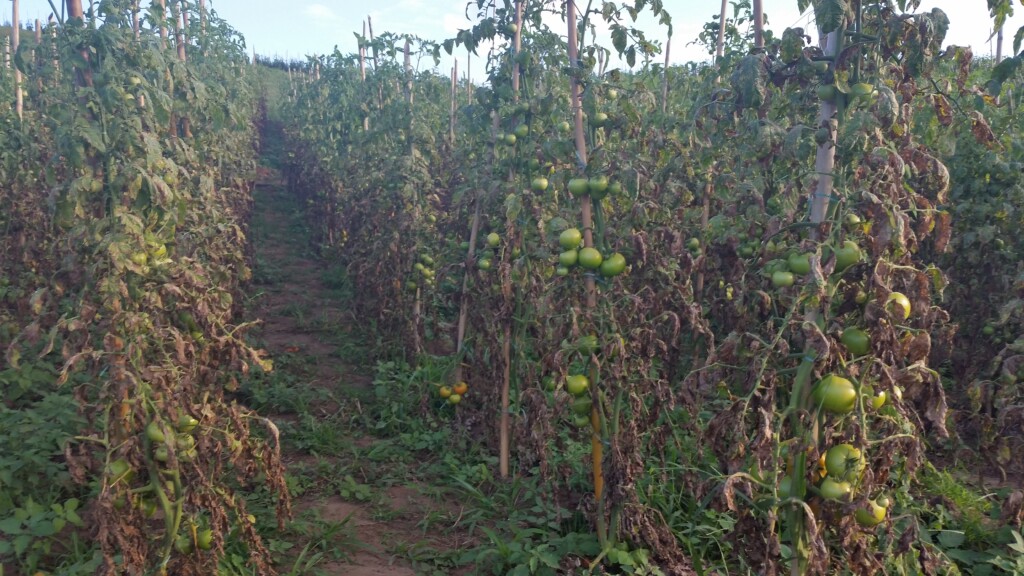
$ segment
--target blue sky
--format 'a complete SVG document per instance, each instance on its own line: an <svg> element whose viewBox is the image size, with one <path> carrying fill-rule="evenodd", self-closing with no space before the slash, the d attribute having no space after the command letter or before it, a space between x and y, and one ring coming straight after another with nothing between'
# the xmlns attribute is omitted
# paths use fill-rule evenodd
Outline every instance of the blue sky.
<svg viewBox="0 0 1024 576"><path fill-rule="evenodd" d="M377 0L370 2L347 0L207 0L209 5L244 35L249 46L261 54L297 58L314 53L321 54L333 51L336 44L344 54L357 50L353 32L359 32L366 16L371 16L375 32L411 33L420 37L440 41L454 36L458 30L472 25L465 15L468 0ZM920 12L936 6L946 11L952 23L947 43L972 46L976 55L988 55L994 52L994 45L987 42L991 26L984 0L923 0ZM672 16L675 30L671 55L674 62L707 59L703 49L697 45L686 46L719 9L719 0L664 0L664 5ZM796 0L763 0L770 27L779 34L788 26L799 25L809 28L809 14L798 14ZM22 20L45 19L50 10L47 0L21 0ZM1008 27L1003 53L1009 52L1013 34L1024 22L1024 0L1016 0L1016 13ZM667 32L650 19L639 24L652 38L664 40ZM473 78L482 77L482 58L473 58ZM547 24L560 30L565 25L552 18ZM9 20L10 3L3 2L5 17L1 20ZM450 70L451 61L443 61L440 69ZM422 61L420 68L432 67L433 61ZM460 70L465 68L465 54L460 55ZM475 2L470 15L475 16Z"/></svg>

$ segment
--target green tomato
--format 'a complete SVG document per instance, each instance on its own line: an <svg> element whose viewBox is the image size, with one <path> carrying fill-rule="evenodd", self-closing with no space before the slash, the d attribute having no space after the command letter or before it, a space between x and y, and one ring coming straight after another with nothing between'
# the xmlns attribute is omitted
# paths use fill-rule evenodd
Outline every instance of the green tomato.
<svg viewBox="0 0 1024 576"><path fill-rule="evenodd" d="M795 280L793 273L788 271L776 270L771 277L773 286L777 288L793 287Z"/></svg>
<svg viewBox="0 0 1024 576"><path fill-rule="evenodd" d="M578 260L578 250L572 249L560 253L558 258L559 264L562 267L569 268L577 264Z"/></svg>
<svg viewBox="0 0 1024 576"><path fill-rule="evenodd" d="M579 250L578 263L584 268L592 270L599 268L603 260L601 253L595 248L591 247L587 247Z"/></svg>
<svg viewBox="0 0 1024 576"><path fill-rule="evenodd" d="M519 124L514 130L514 134L519 138L524 138L528 136L529 132L529 127L525 124Z"/></svg>
<svg viewBox="0 0 1024 576"><path fill-rule="evenodd" d="M849 444L840 444L831 447L826 453L825 460L825 465L828 475L838 480L845 481L849 481L856 480L864 470L866 463L861 451L855 447Z"/></svg>
<svg viewBox="0 0 1024 576"><path fill-rule="evenodd" d="M787 261L790 271L798 275L805 275L810 272L810 268L809 254L805 253L800 254L798 253L793 253L788 257Z"/></svg>
<svg viewBox="0 0 1024 576"><path fill-rule="evenodd" d="M609 186L609 181L607 176L602 175L591 177L588 181L588 190L592 197L599 199L603 199L606 194Z"/></svg>
<svg viewBox="0 0 1024 576"><path fill-rule="evenodd" d="M486 237L486 241L488 246L492 248L496 248L500 245L501 239L499 235L495 232L490 232Z"/></svg>
<svg viewBox="0 0 1024 576"><path fill-rule="evenodd" d="M600 272L603 277L614 277L624 272L626 265L625 257L619 253L614 253L607 259L602 262L600 266Z"/></svg>
<svg viewBox="0 0 1024 576"><path fill-rule="evenodd" d="M548 187L549 183L547 179L543 177L535 177L531 182L531 189L536 192L541 192L545 191Z"/></svg>
<svg viewBox="0 0 1024 576"><path fill-rule="evenodd" d="M157 421L152 421L146 426L145 433L148 439L153 443L165 443L166 437L162 427Z"/></svg>
<svg viewBox="0 0 1024 576"><path fill-rule="evenodd" d="M572 409L575 414L590 415L592 408L592 400L587 397L578 397L573 402Z"/></svg>
<svg viewBox="0 0 1024 576"><path fill-rule="evenodd" d="M589 192L589 181L585 178L574 178L569 181L568 186L569 192L575 196L581 196Z"/></svg>
<svg viewBox="0 0 1024 576"><path fill-rule="evenodd" d="M836 272L840 272L859 262L861 258L861 251L858 245L852 241L847 240L841 248L835 250L836 260L836 264L835 268Z"/></svg>
<svg viewBox="0 0 1024 576"><path fill-rule="evenodd" d="M813 389L812 394L814 401L828 412L841 415L851 412L855 408L857 397L854 385L847 379L833 374L829 374L818 382Z"/></svg>
<svg viewBox="0 0 1024 576"><path fill-rule="evenodd" d="M569 228L562 232L559 237L559 245L564 250L572 250L577 248L582 241L582 234L577 228Z"/></svg>
<svg viewBox="0 0 1024 576"><path fill-rule="evenodd" d="M870 337L866 332L855 327L848 327L843 332L841 336L841 341L848 350L856 356L862 356L868 353L870 349Z"/></svg>
<svg viewBox="0 0 1024 576"><path fill-rule="evenodd" d="M826 477L819 486L819 490L823 498L830 500L844 500L848 499L852 492L852 485L848 482L834 480L832 477Z"/></svg>

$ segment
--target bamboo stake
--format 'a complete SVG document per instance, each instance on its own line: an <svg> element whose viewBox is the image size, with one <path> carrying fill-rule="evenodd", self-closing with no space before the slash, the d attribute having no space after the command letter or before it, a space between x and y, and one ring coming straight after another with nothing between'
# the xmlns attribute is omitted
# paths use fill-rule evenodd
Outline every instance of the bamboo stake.
<svg viewBox="0 0 1024 576"><path fill-rule="evenodd" d="M592 469L594 494L597 505L597 529L599 541L603 547L608 538L605 515L604 497L603 448L601 437L600 397L597 388L597 365L592 361L590 365L591 395L593 402L591 412L591 425ZM575 143L577 158L577 172L584 170L587 165L587 152L584 131L580 84L573 74L570 78L570 94L575 126ZM573 71L579 70L577 18L575 2L567 1L568 43L568 53L570 66ZM591 198L589 194L585 194L581 199L584 248L594 246ZM585 274L586 311L590 312L596 307L596 284L593 274Z"/></svg>
<svg viewBox="0 0 1024 576"><path fill-rule="evenodd" d="M13 0L12 13L12 24L11 41L12 53L16 55L17 53L20 41L20 27L19 0ZM24 105L21 84L22 77L20 69L14 65L14 85L16 97L15 100L15 109L20 122L23 118L23 109Z"/></svg>

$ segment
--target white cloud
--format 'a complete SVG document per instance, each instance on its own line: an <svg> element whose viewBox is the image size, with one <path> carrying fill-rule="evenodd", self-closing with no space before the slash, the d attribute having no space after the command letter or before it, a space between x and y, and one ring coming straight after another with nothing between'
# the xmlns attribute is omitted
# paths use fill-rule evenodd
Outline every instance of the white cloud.
<svg viewBox="0 0 1024 576"><path fill-rule="evenodd" d="M336 20L338 15L329 7L325 5L317 3L313 3L306 6L303 12L306 16L318 21L331 20Z"/></svg>

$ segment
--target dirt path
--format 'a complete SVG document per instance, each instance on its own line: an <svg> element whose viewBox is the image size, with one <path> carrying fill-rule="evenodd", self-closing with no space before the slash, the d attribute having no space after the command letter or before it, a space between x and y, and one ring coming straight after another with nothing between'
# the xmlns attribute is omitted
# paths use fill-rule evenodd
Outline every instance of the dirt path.
<svg viewBox="0 0 1024 576"><path fill-rule="evenodd" d="M436 492L431 497L414 481L404 479L401 466L389 471L390 460L366 463L362 455L385 451L388 442L365 435L356 423L372 400L372 366L359 365L365 350L351 330L345 311L345 296L338 269L313 255L301 207L288 193L278 170L262 165L255 193L255 211L251 235L255 245L254 295L250 315L262 319L261 343L274 357L276 372L247 392L253 405L281 426L287 470L300 488L292 504L299 523L281 538L291 543L283 556L293 562L304 545L316 541L319 555L313 568L325 575L370 576L378 575L405 576L423 572L414 560L417 549L438 549L443 543L428 535L426 517L447 518L444 501ZM274 133L265 156L274 154ZM272 165L273 157L264 160Z"/></svg>

